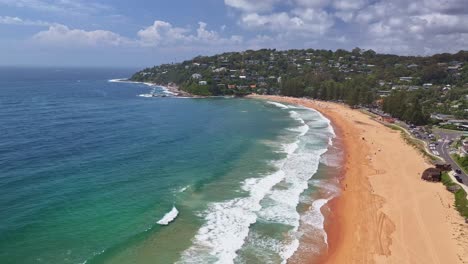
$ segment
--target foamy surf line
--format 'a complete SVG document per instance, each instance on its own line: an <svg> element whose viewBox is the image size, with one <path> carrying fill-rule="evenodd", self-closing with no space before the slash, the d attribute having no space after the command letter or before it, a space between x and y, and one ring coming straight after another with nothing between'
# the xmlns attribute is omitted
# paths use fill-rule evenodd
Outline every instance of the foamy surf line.
<svg viewBox="0 0 468 264"><path fill-rule="evenodd" d="M153 84L155 83L143 82L131 81L125 78L122 78L118 79L112 79L108 80L108 82L115 83L124 83L139 84L143 84L152 87L158 87L162 89L162 91L164 94L173 96L178 95L175 93L170 91L167 87L161 85ZM151 98L155 92L155 90L152 90L152 93L148 94L141 94L137 96Z"/></svg>
<svg viewBox="0 0 468 264"><path fill-rule="evenodd" d="M299 229L301 223L311 226L321 231L325 244L327 244L327 235L324 229L324 217L320 210L330 199L320 199L313 202L311 206L311 210L304 215L300 215L297 211L297 206L300 202L301 195L309 186L308 182L313 176L317 172L321 156L326 153L332 141L336 136L330 121L319 112L313 109L298 107L293 107L274 102L266 102L280 108L289 110L290 116L302 124L311 124L311 120L319 128L323 122L326 122L327 145L320 149L315 150L315 153L305 150L304 153L294 153L287 161L284 168L286 175L285 181L283 183L288 188L281 188L273 190L265 199L269 199L275 202L273 206L266 208L262 208L259 214L262 219L271 222L292 226L292 230L288 234L290 242L279 246L276 251L283 259L282 263L286 263L289 258L299 249L299 241L302 235ZM296 111L290 109L301 109L314 114L308 121ZM294 130L302 133L300 134L304 136L304 130L300 127ZM308 137L303 137L304 141ZM302 142L301 145L308 143ZM307 131L311 129L310 126Z"/></svg>
<svg viewBox="0 0 468 264"><path fill-rule="evenodd" d="M301 194L309 187L308 182L318 170L320 156L327 151L329 145L325 144L317 149L308 150L305 146L311 140L306 140L310 128L307 122L322 122L327 119L313 110L309 112L314 114L312 120L305 121L298 112L288 110L293 109L303 109L298 107L291 107L275 102L266 102L289 112L291 117L300 123L300 126L288 129L296 133L296 141L291 143L282 143L282 150L288 155L285 159L277 161L277 171L262 178L250 178L243 182L242 189L248 192L248 197L237 198L224 202L213 203L209 205L209 209L202 214L205 222L192 240L192 246L182 253L181 258L177 263L234 263L239 251L244 245L250 231L251 225L257 222L259 217L267 221L291 226L287 243L282 243L273 247L284 263L299 249L299 239L298 230L301 218L297 210ZM272 206L264 208L261 203L267 199L273 202ZM281 183L280 188L274 187Z"/></svg>
<svg viewBox="0 0 468 264"><path fill-rule="evenodd" d="M162 219L157 222L160 225L170 225L168 224L175 220L179 213L179 212L175 206L173 206L173 207L170 212L169 212L164 215Z"/></svg>

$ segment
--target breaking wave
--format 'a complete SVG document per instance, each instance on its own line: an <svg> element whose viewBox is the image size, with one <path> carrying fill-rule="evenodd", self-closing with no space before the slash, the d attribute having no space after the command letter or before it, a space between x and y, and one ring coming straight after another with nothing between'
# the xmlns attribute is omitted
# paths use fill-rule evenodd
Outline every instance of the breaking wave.
<svg viewBox="0 0 468 264"><path fill-rule="evenodd" d="M179 213L179 212L175 206L174 206L171 211L165 214L162 219L157 222L160 225L167 225L173 221L175 220Z"/></svg>
<svg viewBox="0 0 468 264"><path fill-rule="evenodd" d="M290 116L300 125L289 129L294 137L293 142L285 142L280 145L282 152L286 154L285 158L276 162L277 171L259 178L252 178L245 180L242 184L241 189L247 192L249 196L209 204L208 208L201 215L204 219L204 223L193 239L191 247L184 251L178 263L234 263L239 251L245 244L251 230L251 225L259 221L284 225L290 228L284 240L277 243L269 250L274 250L284 264L292 256L299 246L299 238L298 229L302 218L297 210L301 195L308 187L308 182L318 170L321 155L327 151L329 137L335 137L329 121L315 111L297 107L291 108L283 104L272 102L266 102L289 112ZM314 216L314 225L323 227L323 220L318 216ZM314 208L323 206L322 200L318 200L313 203ZM277 240L270 239L268 243L272 243Z"/></svg>

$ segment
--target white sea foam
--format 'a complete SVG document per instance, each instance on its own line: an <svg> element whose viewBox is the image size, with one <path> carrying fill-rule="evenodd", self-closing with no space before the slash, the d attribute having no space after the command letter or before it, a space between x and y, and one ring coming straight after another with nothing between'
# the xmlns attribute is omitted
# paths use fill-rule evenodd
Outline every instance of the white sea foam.
<svg viewBox="0 0 468 264"><path fill-rule="evenodd" d="M305 125L301 126L294 128L289 129L292 131L298 132L300 133L299 136L303 136L309 131L310 127L308 125Z"/></svg>
<svg viewBox="0 0 468 264"><path fill-rule="evenodd" d="M290 243L284 246L280 249L279 254L281 256L282 260L282 264L286 264L288 259L296 252L299 247L299 240L297 239L293 239Z"/></svg>
<svg viewBox="0 0 468 264"><path fill-rule="evenodd" d="M260 202L270 189L284 178L284 174L281 170L262 178L252 178L245 180L242 188L249 192L250 196L231 200L224 202L210 204L205 217L205 224L201 227L193 240L192 246L184 252L179 263L204 263L208 262L225 263L232 263L237 254L236 251L241 248L249 232L250 225L256 222L257 217L255 212L261 209Z"/></svg>
<svg viewBox="0 0 468 264"><path fill-rule="evenodd" d="M183 187L178 190L179 193L185 192L190 186L191 185L186 185L188 186Z"/></svg>
<svg viewBox="0 0 468 264"><path fill-rule="evenodd" d="M119 78L121 79L114 79L108 80L108 82L119 83L126 83L143 84L152 87L158 87L162 89L162 93L166 94L167 95L178 95L175 93L170 91L167 87L159 85L157 85L153 83L145 82L141 82L131 81L127 79L123 78ZM154 88L150 94L142 94L138 95L141 97L153 97L153 95L155 92Z"/></svg>
<svg viewBox="0 0 468 264"><path fill-rule="evenodd" d="M321 208L327 203L328 203L329 199L318 199L313 202L311 208L307 212L302 215L301 220L304 224L311 226L315 229L319 230L320 231L322 236L323 236L324 243L328 245L328 241L327 234L324 229L324 222L325 218L321 212Z"/></svg>
<svg viewBox="0 0 468 264"><path fill-rule="evenodd" d="M327 165L325 166L339 168L342 166L342 158L341 160L342 153L328 153L328 152L321 156L320 163Z"/></svg>
<svg viewBox="0 0 468 264"><path fill-rule="evenodd" d="M171 222L174 221L177 216L178 216L179 212L175 206L174 206L171 211L165 214L162 219L157 222L158 224L163 225L167 225Z"/></svg>
<svg viewBox="0 0 468 264"><path fill-rule="evenodd" d="M300 196L308 187L308 181L317 171L320 157L328 148L322 144L313 144L323 142L323 139L315 134L308 135L310 127L297 111L290 111L290 116L298 121L303 125L292 129L299 132L295 142L282 144L283 151L288 155L285 159L277 162L278 171L262 178L251 178L244 181L242 189L248 192L249 196L210 204L207 210L202 214L205 222L192 240L192 246L182 253L179 263L234 263L235 258L249 236L250 226L256 222L259 217L264 221L283 224L292 227L284 241L272 248L282 259L283 264L292 256L299 246L299 238L298 229L301 217L297 211L297 205L299 204ZM319 123L326 119L314 112L310 112L314 118L309 122ZM288 109L288 106L274 102L267 102L283 109ZM311 132L323 133L323 126L317 126L316 130Z"/></svg>
<svg viewBox="0 0 468 264"><path fill-rule="evenodd" d="M301 220L301 217L297 211L297 206L300 201L300 196L308 187L308 182L318 169L320 158L327 150L327 146L319 145L315 150L312 146L317 146L318 141L329 140L327 139L334 136L334 132L330 125L330 122L319 113L312 110L300 114L295 111L290 111L291 117L297 120L302 120L308 124L311 122L311 126L304 135L311 131L311 136L299 136L300 140L296 143L298 146L295 151L291 153L282 168L285 174L285 179L272 189L262 202L263 208L258 212L258 216L264 221L286 225L292 228L288 233L287 244L284 240L277 252L282 258L284 264L292 256L299 246L300 231L298 232ZM324 122L326 120L327 134L323 134ZM323 206L318 202L314 202L314 207ZM325 233L322 223L320 228L321 232ZM316 210L323 220L320 210ZM290 146L285 149L292 149ZM307 117L309 121L304 121Z"/></svg>
<svg viewBox="0 0 468 264"><path fill-rule="evenodd" d="M302 123L303 125L305 122L300 116L298 112L294 111L289 111L290 116L294 119Z"/></svg>
<svg viewBox="0 0 468 264"><path fill-rule="evenodd" d="M119 79L111 79L107 81L110 82L123 82L128 79L122 78Z"/></svg>
<svg viewBox="0 0 468 264"><path fill-rule="evenodd" d="M283 104L276 102L271 101L267 101L268 104L274 105L280 108L284 109L288 109L289 107Z"/></svg>
<svg viewBox="0 0 468 264"><path fill-rule="evenodd" d="M288 225L297 228L299 225L299 220L300 216L296 209L296 208L300 201L300 194L308 188L308 180L314 175L318 168L320 155L327 151L324 149L317 149L319 150L307 151L308 152L299 151L292 153L286 161L282 169L286 175L285 179L281 183L280 188L275 188L267 195L265 200L268 205L263 208L259 213L260 217L266 221Z"/></svg>
<svg viewBox="0 0 468 264"><path fill-rule="evenodd" d="M126 78L120 78L118 79L112 79L108 80L108 82L117 83L133 83L137 84L142 82L139 82L131 81Z"/></svg>

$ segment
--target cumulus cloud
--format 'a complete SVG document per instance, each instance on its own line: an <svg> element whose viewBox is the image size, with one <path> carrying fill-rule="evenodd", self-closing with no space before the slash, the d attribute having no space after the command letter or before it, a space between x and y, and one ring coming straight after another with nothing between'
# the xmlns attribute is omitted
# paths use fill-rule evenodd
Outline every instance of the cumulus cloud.
<svg viewBox="0 0 468 264"><path fill-rule="evenodd" d="M47 30L39 32L33 36L33 40L40 44L57 46L61 47L92 46L109 46L117 47L121 46L128 47L179 47L185 45L195 46L200 45L207 46L236 45L242 43L243 39L241 36L233 35L227 38L222 36L216 31L207 29L207 24L199 21L198 28L194 31L187 28L177 27L167 22L156 20L152 25L138 31L135 38L128 38L114 32L105 30L94 30L72 29L64 25L56 24L50 25Z"/></svg>
<svg viewBox="0 0 468 264"><path fill-rule="evenodd" d="M265 0L256 1L254 0L225 0L225 4L239 11L240 15L238 22L243 28L255 31L268 31L283 35L306 37L317 37L326 33L335 23L334 15L325 9L331 5L330 1L322 0L293 0L287 1Z"/></svg>
<svg viewBox="0 0 468 264"><path fill-rule="evenodd" d="M138 42L144 46L161 46L183 44L190 44L194 45L199 44L209 45L232 44L237 44L242 42L242 37L233 35L229 38L222 37L217 31L207 29L207 24L203 22L198 22L198 28L193 32L187 28L176 27L169 23L164 21L155 21L154 24L139 31L137 34L139 38Z"/></svg>
<svg viewBox="0 0 468 264"><path fill-rule="evenodd" d="M315 33L322 34L326 32L334 23L333 19L329 15L329 14L323 11L317 11L313 9L298 9L288 13L284 12L265 15L260 15L256 13L250 13L246 14L241 17L241 23L246 27L252 29L266 29L275 32L283 32L304 34Z"/></svg>
<svg viewBox="0 0 468 264"><path fill-rule="evenodd" d="M309 45L313 48L352 48L356 46L373 49L380 52L388 52L402 54L424 54L443 51L453 52L468 47L468 7L467 0L414 0L410 2L404 0L224 0L225 4L236 18L239 28L252 38L245 38L239 35L228 35L225 25L212 29L203 21L192 27L177 26L165 21L156 20L153 24L142 28L132 36L123 36L115 32L100 30L73 29L63 25L41 21L27 20L11 16L0 16L0 24L39 26L48 28L36 34L33 40L50 45L55 43L64 46L116 46L190 48L195 46L215 50L257 47L297 48L298 44ZM0 0L0 4L40 9L46 7L43 3L54 3L53 8L65 8L69 10L105 10L105 6L90 2L66 0Z"/></svg>
<svg viewBox="0 0 468 264"><path fill-rule="evenodd" d="M44 44L60 46L120 46L125 44L129 44L131 41L114 32L103 30L99 30L89 31L78 29L71 29L66 26L62 25L54 25L49 27L47 31L42 31L34 35L33 39L38 42Z"/></svg>
<svg viewBox="0 0 468 264"><path fill-rule="evenodd" d="M292 0L284 1L266 0L262 1L238 0L225 0L226 5L238 11L238 22L243 28L256 32L261 32L261 36L251 41L259 45L264 38L283 39L287 36L290 42L316 43L318 48L336 44L337 46L351 48L356 45L374 49L378 51L405 54L420 54L441 51L454 51L468 47L468 42L466 36L468 32L468 5L467 0L414 0L410 2L406 0ZM445 37L450 43L442 41Z"/></svg>
<svg viewBox="0 0 468 264"><path fill-rule="evenodd" d="M367 29L366 44L372 46L377 50L384 50L388 52L419 54L431 53L443 51L455 51L468 48L468 42L466 37L468 21L468 10L466 0L448 0L443 2L431 0L416 0L409 3L398 0L392 1L379 1L369 5L357 11L353 22L357 23L361 27ZM445 38L448 41L440 41Z"/></svg>

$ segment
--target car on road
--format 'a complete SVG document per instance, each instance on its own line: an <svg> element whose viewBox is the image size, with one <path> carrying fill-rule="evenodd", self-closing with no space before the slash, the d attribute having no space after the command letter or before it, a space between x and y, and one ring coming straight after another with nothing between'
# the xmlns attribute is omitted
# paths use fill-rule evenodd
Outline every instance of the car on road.
<svg viewBox="0 0 468 264"><path fill-rule="evenodd" d="M455 171L457 174L461 174L462 173L460 169L455 169Z"/></svg>
<svg viewBox="0 0 468 264"><path fill-rule="evenodd" d="M455 178L459 183L463 183L463 181L459 175L455 175Z"/></svg>

